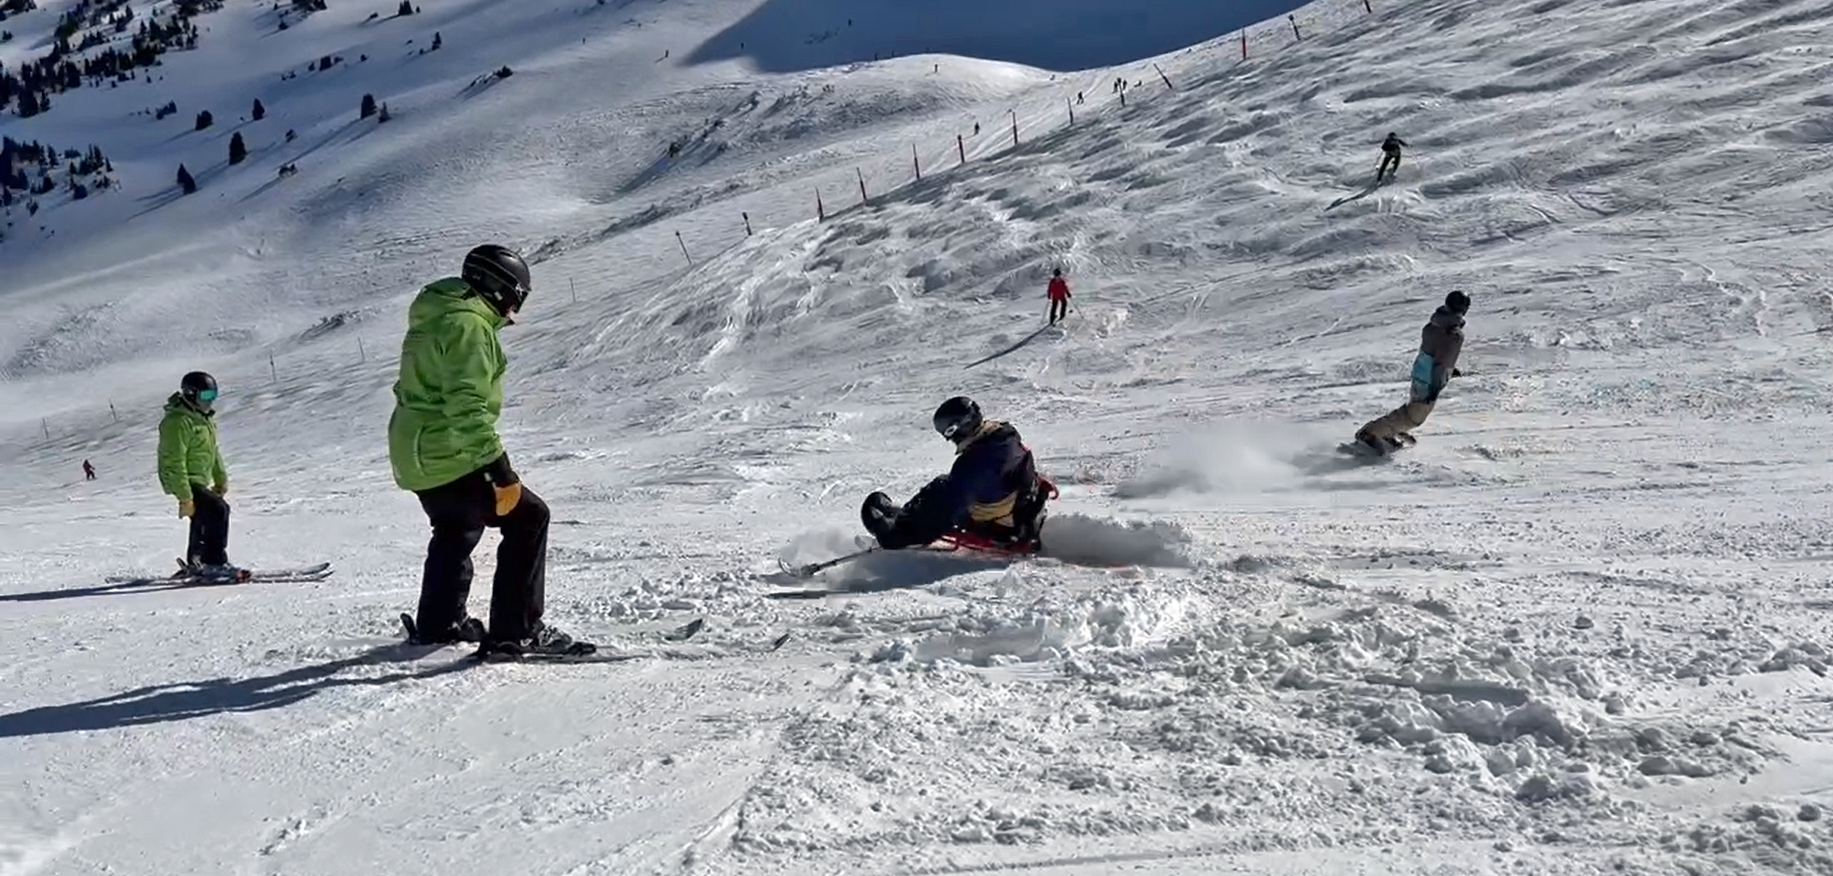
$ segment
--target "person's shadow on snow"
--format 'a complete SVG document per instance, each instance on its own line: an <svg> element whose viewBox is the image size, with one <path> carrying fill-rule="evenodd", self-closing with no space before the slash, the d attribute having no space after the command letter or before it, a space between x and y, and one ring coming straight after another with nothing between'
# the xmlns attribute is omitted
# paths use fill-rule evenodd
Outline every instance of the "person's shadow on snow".
<svg viewBox="0 0 1833 876"><path fill-rule="evenodd" d="M385 645L350 657L294 668L270 675L242 679L220 678L197 682L149 686L102 698L64 705L42 706L0 716L0 739L127 727L192 719L222 713L262 711L294 704L325 690L343 686L379 686L407 680L429 678L464 668L470 661L462 658L421 669L370 676L340 675L344 670L360 666L409 661L433 652L432 646Z"/></svg>
<svg viewBox="0 0 1833 876"><path fill-rule="evenodd" d="M218 583L203 582L152 581L148 582L127 582L86 587L7 594L0 594L0 602L31 602L105 595L129 595L160 592L169 590L243 586L243 582L225 581Z"/></svg>

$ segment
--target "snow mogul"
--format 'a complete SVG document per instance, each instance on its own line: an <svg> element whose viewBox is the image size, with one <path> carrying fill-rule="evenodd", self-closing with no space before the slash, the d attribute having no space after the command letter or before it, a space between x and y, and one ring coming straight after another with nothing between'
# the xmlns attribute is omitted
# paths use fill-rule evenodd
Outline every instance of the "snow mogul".
<svg viewBox="0 0 1833 876"><path fill-rule="evenodd" d="M1058 496L1057 487L1037 473L1032 454L1011 423L985 420L976 401L959 395L944 402L932 416L935 430L956 446L956 458L949 472L933 479L901 507L882 491L867 496L861 510L863 524L882 548L892 550L921 546L941 541L955 547L1014 553L1033 553L1040 549L1046 502Z"/></svg>
<svg viewBox="0 0 1833 876"><path fill-rule="evenodd" d="M487 243L468 252L459 275L426 285L410 305L388 433L391 468L398 487L415 493L432 527L416 616L402 616L410 638L422 643L481 642L480 653L567 655L591 653L597 646L573 638L543 621L546 555L550 512L543 500L518 480L495 427L503 402L502 381L508 366L498 333L524 305L531 290L531 273L522 256L507 247ZM487 526L501 531L487 626L467 614L467 602L473 576L472 554Z"/></svg>
<svg viewBox="0 0 1833 876"><path fill-rule="evenodd" d="M1410 431L1421 426L1433 411L1438 397L1452 377L1462 377L1462 372L1456 367L1464 340L1465 317L1471 302L1466 292L1453 290L1436 310L1422 330L1421 346L1413 364L1409 401L1387 414L1363 426L1355 435L1355 440L1363 449L1383 456L1416 442Z"/></svg>
<svg viewBox="0 0 1833 876"><path fill-rule="evenodd" d="M218 396L218 384L212 375L197 370L183 375L179 390L168 398L158 429L157 470L161 488L178 501L178 517L190 519L188 544L180 575L194 575L207 581L242 581L249 573L232 565L226 555L230 509L224 497L228 489L227 469L219 449L214 403Z"/></svg>

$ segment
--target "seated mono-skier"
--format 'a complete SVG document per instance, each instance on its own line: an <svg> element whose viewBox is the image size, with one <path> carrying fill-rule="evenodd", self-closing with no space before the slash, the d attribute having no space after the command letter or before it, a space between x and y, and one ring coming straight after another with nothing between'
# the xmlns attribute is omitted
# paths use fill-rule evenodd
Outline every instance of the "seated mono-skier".
<svg viewBox="0 0 1833 876"><path fill-rule="evenodd" d="M862 522L882 548L894 550L946 540L960 546L1027 552L1038 550L1046 502L1058 495L1055 485L1037 473L1032 454L1016 429L1007 422L985 420L976 401L959 395L944 402L933 415L934 429L956 446L956 458L949 472L933 479L900 507L885 492L872 492L861 508Z"/></svg>

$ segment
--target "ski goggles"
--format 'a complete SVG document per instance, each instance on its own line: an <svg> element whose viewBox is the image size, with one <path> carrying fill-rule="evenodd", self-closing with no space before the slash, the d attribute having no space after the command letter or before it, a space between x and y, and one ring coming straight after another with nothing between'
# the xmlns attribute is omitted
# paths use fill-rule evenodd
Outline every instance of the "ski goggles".
<svg viewBox="0 0 1833 876"><path fill-rule="evenodd" d="M198 390L196 393L197 400L204 403L213 403L217 398L218 394L218 390L214 388Z"/></svg>

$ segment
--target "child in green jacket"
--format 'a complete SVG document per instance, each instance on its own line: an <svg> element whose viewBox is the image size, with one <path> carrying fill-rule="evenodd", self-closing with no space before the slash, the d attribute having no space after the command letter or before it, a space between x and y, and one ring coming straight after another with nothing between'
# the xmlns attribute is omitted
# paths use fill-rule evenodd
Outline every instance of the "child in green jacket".
<svg viewBox="0 0 1833 876"><path fill-rule="evenodd" d="M206 372L191 372L182 377L180 391L169 397L160 425L157 458L158 475L162 489L177 499L179 516L191 520L185 561L193 572L210 578L241 579L247 574L231 565L225 553L229 531L229 507L223 497L228 489L227 471L218 446L214 407L218 391L216 380Z"/></svg>

